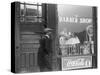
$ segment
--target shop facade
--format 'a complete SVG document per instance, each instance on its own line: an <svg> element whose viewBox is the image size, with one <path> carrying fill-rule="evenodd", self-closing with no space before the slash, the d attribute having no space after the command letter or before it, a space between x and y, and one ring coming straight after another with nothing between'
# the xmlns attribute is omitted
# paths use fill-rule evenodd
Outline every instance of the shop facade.
<svg viewBox="0 0 100 75"><path fill-rule="evenodd" d="M41 44L40 41L42 38L44 34L44 29L47 28L51 28L52 30L52 46L51 51L52 49L52 55L50 63L51 63L52 71L57 71L62 70L60 71L67 70L77 69L88 68L96 68L97 66L97 17L96 12L97 8L96 7L84 6L64 5L55 4L37 3L29 3L13 2L11 5L11 30L12 38L11 36L12 41L11 42L12 44L11 49L12 47L11 54L11 71L15 73L26 72L40 72L40 69L38 63L38 52L40 48Z"/></svg>

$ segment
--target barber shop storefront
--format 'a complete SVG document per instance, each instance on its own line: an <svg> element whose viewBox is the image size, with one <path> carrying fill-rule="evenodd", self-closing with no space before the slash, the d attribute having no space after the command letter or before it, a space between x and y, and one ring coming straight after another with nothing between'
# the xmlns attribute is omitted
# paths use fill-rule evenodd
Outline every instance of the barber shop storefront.
<svg viewBox="0 0 100 75"><path fill-rule="evenodd" d="M56 4L36 3L29 3L13 2L11 5L11 41L11 71L15 73L32 72L36 72L55 71L61 71L77 69L94 68L98 67L97 66L97 22L96 7L87 6L67 5Z"/></svg>
<svg viewBox="0 0 100 75"><path fill-rule="evenodd" d="M61 51L61 70L69 70L76 69L87 68L96 67L96 45L95 47L96 43L96 22L95 17L96 17L95 15L96 11L95 13L95 8L86 6L81 6L65 5L60 5L56 6L58 7L58 30L59 44L59 48Z"/></svg>

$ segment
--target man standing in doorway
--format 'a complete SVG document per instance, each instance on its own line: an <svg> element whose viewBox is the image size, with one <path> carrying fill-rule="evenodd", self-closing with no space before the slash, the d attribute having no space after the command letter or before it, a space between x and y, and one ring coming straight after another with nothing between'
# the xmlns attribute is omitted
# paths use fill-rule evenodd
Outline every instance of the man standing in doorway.
<svg viewBox="0 0 100 75"><path fill-rule="evenodd" d="M44 31L44 35L43 35L41 40L40 41L40 48L38 54L38 62L40 69L40 71L43 71L41 72L46 71L51 71L52 69L52 31L51 33L52 29L48 28L45 28Z"/></svg>

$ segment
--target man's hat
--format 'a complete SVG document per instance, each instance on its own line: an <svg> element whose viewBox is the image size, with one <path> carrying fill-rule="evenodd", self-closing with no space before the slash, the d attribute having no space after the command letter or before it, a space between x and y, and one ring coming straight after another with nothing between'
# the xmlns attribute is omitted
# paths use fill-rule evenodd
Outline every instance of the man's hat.
<svg viewBox="0 0 100 75"><path fill-rule="evenodd" d="M52 31L54 29L49 28L45 28L44 31L45 32Z"/></svg>

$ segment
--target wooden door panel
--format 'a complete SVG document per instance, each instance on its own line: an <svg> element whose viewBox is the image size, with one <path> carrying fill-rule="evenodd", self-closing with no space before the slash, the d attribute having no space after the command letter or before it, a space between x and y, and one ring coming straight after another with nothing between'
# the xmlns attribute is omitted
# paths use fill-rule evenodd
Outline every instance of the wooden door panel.
<svg viewBox="0 0 100 75"><path fill-rule="evenodd" d="M29 56L29 65L30 67L35 66L35 54L34 53L30 53Z"/></svg>
<svg viewBox="0 0 100 75"><path fill-rule="evenodd" d="M29 32L26 31L24 33L23 30L20 35L20 66L21 72L29 72L33 71L31 72L35 71L39 71L38 64L37 63L38 61L37 60L38 50L40 46L40 42L39 41L41 38L40 34L39 34L32 32L27 31Z"/></svg>
<svg viewBox="0 0 100 75"><path fill-rule="evenodd" d="M21 63L20 62L21 67L25 67L25 63L26 59L24 58L26 58L24 53L20 55L20 59Z"/></svg>
<svg viewBox="0 0 100 75"><path fill-rule="evenodd" d="M32 24L26 24L28 25L24 24L21 24L20 29L21 27L21 31L26 32L26 31L29 32L38 32L39 30L39 32L43 31L43 27L42 24L34 24L36 25Z"/></svg>
<svg viewBox="0 0 100 75"><path fill-rule="evenodd" d="M36 58L35 53L21 53L20 56L20 71L23 72L28 72L33 71L31 72L35 71L36 70L33 70L38 68L37 63L37 56ZM38 70L37 69L37 71L38 71Z"/></svg>

